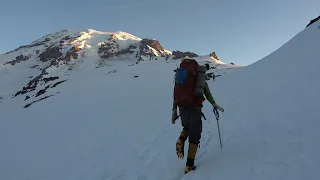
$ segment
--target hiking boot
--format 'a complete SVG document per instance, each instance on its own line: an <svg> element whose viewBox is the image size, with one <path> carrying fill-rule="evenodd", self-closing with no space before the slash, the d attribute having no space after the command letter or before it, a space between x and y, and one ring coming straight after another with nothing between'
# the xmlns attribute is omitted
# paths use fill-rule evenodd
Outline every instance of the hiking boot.
<svg viewBox="0 0 320 180"><path fill-rule="evenodd" d="M196 166L192 165L194 166L186 166L185 168L185 172L184 170L185 174L186 174L191 171L195 170L196 168Z"/></svg>
<svg viewBox="0 0 320 180"><path fill-rule="evenodd" d="M183 130L180 134L179 138L176 143L176 152L179 159L183 159L184 155L184 145L186 140L188 136L188 132L185 130Z"/></svg>
<svg viewBox="0 0 320 180"><path fill-rule="evenodd" d="M189 173L188 172L193 170L196 169L196 166L194 166L194 163L198 147L198 144L193 143L189 143L188 154L187 160L186 164L185 173Z"/></svg>
<svg viewBox="0 0 320 180"><path fill-rule="evenodd" d="M179 159L183 159L184 155L184 143L181 139L178 139L177 143L176 141L176 152Z"/></svg>

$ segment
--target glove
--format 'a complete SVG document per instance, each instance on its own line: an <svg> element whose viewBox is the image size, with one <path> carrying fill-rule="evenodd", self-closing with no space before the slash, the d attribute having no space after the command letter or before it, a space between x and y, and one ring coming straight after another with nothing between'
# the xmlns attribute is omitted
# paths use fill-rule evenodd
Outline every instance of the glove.
<svg viewBox="0 0 320 180"><path fill-rule="evenodd" d="M224 108L220 107L218 104L214 103L213 106L213 108L215 108L221 111L222 112L224 112Z"/></svg>
<svg viewBox="0 0 320 180"><path fill-rule="evenodd" d="M175 124L175 121L178 119L177 110L175 107L173 110L172 108L172 117L171 121L172 119L172 124Z"/></svg>

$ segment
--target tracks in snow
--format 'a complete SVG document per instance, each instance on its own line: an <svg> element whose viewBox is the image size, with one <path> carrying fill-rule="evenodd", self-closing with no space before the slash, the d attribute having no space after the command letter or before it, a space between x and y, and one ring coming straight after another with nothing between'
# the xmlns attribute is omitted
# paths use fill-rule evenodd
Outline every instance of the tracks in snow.
<svg viewBox="0 0 320 180"><path fill-rule="evenodd" d="M172 177L172 180L184 179L189 177L189 174L185 175L183 171L184 169L186 158L182 160L178 159L175 153L175 143L178 137L179 133L176 128L171 128L172 124L166 124L161 127L159 127L156 135L150 138L146 138L144 142L139 142L139 145L131 149L121 160L121 162L115 162L114 168L108 170L104 173L100 171L103 174L97 175L101 180L129 179L136 180L145 180L150 179L159 180L168 175ZM210 151L209 147L214 137L215 137L216 125L215 127L212 119L204 121L203 119L203 129L200 147L197 154L196 164L201 164L202 161ZM186 141L185 151L187 156L188 143ZM182 129L178 123L175 125L179 127L179 131ZM102 164L104 162L98 161Z"/></svg>

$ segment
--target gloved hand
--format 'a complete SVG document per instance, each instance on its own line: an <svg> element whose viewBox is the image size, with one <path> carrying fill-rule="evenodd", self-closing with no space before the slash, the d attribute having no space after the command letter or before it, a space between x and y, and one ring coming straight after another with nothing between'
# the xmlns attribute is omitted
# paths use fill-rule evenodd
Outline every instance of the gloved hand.
<svg viewBox="0 0 320 180"><path fill-rule="evenodd" d="M172 117L171 121L172 119L172 124L175 124L175 122L178 118L178 117L177 113L178 115L177 110L175 107L173 110L172 108Z"/></svg>
<svg viewBox="0 0 320 180"><path fill-rule="evenodd" d="M221 111L222 112L224 112L224 108L220 107L216 102L214 105L213 103L213 108L215 108Z"/></svg>

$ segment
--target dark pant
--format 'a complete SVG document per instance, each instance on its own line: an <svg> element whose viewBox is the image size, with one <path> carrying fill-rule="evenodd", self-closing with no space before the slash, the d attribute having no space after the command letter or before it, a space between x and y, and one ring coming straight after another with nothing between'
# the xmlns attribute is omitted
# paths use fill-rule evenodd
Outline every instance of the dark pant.
<svg viewBox="0 0 320 180"><path fill-rule="evenodd" d="M182 125L184 130L188 132L189 141L190 143L199 144L200 142L202 130L202 115L201 110L200 110L196 108L179 108Z"/></svg>

